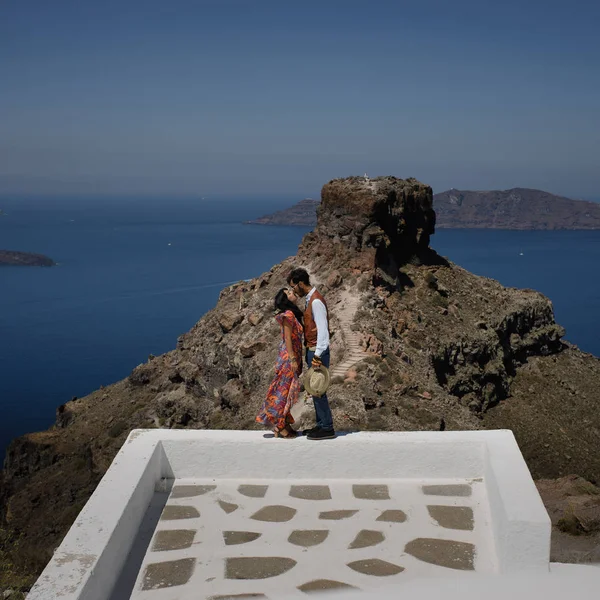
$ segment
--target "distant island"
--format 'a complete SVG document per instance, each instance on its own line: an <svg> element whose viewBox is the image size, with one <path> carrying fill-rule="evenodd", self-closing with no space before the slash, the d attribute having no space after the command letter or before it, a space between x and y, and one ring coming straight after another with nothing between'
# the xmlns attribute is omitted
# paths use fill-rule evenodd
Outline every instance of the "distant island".
<svg viewBox="0 0 600 600"><path fill-rule="evenodd" d="M48 257L41 254L6 250L0 250L0 266L54 266L56 263Z"/></svg>
<svg viewBox="0 0 600 600"><path fill-rule="evenodd" d="M453 189L434 195L434 207L437 217L437 227L442 228L486 228L524 230L532 229L539 230L574 229L600 229L600 203L571 199L535 189L515 188L503 191L464 191Z"/></svg>
<svg viewBox="0 0 600 600"><path fill-rule="evenodd" d="M523 188L514 188L509 190L499 191L466 191L453 189L433 195L434 207L437 216L436 227L441 228L486 228L524 230L584 229L589 230L600 229L600 203L570 199L539 190ZM287 209L246 222L248 224L273 225L316 226L316 210L320 203L318 200L306 199Z"/></svg>
<svg viewBox="0 0 600 600"><path fill-rule="evenodd" d="M272 214L263 216L253 220L245 221L244 224L297 226L312 226L316 225L316 211L321 201L308 198L301 201L289 208L278 211Z"/></svg>

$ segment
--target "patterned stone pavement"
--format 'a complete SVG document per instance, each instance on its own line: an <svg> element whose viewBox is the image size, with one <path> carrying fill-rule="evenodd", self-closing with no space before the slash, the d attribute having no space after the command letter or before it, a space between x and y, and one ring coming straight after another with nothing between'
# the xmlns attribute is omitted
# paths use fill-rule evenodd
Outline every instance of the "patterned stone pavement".
<svg viewBox="0 0 600 600"><path fill-rule="evenodd" d="M220 480L216 481L176 481L143 562L131 598L138 600L175 600L240 598L296 595L336 588L370 590L384 583L398 583L408 576L428 576L470 571L493 572L496 568L487 498L482 481L418 482L411 480L359 481L242 481Z"/></svg>

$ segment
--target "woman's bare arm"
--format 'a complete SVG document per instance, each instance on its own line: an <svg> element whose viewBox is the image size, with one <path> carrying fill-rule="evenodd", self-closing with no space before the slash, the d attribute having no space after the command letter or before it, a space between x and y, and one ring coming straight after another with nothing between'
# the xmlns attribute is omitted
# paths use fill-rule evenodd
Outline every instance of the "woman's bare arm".
<svg viewBox="0 0 600 600"><path fill-rule="evenodd" d="M290 324L288 322L284 322L283 326L284 330L284 338L288 355L296 372L298 370L298 366L296 358L293 349L292 336L292 332Z"/></svg>

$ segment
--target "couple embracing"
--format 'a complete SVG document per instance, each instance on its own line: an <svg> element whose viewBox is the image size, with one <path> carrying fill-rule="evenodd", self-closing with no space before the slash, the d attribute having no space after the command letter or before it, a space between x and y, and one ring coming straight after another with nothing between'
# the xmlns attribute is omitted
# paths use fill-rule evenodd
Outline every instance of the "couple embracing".
<svg viewBox="0 0 600 600"><path fill-rule="evenodd" d="M327 306L324 298L310 283L309 275L306 270L300 268L292 271L287 278L288 287L280 290L275 297L276 318L281 328L281 339L274 377L256 421L273 429L275 437L294 438L298 434L292 427L294 420L291 414L291 409L298 400L300 389L299 377L302 372L303 360L302 355L304 342L306 362L309 368L329 367L329 322ZM327 395L313 396L316 420L316 426L304 432L310 440L330 439L335 437L332 416ZM304 310L296 305L299 300Z"/></svg>

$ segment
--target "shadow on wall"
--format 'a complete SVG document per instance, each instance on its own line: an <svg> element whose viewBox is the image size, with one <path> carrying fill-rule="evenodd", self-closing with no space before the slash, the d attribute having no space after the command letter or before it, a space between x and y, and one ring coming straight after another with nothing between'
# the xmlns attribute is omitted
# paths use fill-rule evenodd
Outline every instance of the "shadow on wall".
<svg viewBox="0 0 600 600"><path fill-rule="evenodd" d="M173 480L166 480L167 490L155 492L145 514L129 554L109 600L129 600L131 596L144 559L164 508L167 503L173 484Z"/></svg>

